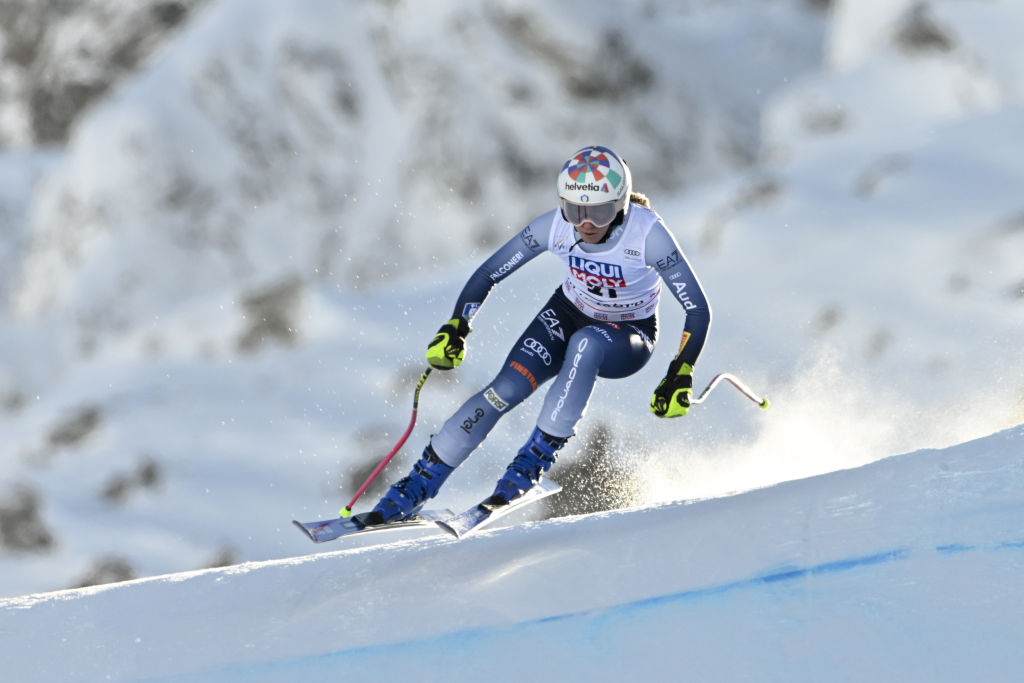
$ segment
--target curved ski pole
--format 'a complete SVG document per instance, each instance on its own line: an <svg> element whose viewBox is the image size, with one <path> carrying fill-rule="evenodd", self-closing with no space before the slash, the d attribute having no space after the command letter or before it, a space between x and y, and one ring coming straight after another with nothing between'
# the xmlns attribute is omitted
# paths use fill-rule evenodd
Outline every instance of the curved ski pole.
<svg viewBox="0 0 1024 683"><path fill-rule="evenodd" d="M405 443L412 431L416 422L420 392L432 369L428 366L419 379L414 392L413 407L410 421L404 433L398 442L373 471L366 480L349 503L340 512L341 517L348 518L352 513L352 507Z"/></svg>
<svg viewBox="0 0 1024 683"><path fill-rule="evenodd" d="M698 398L690 400L690 405L694 405L702 403L719 383L724 380L730 383L748 398L759 405L763 409L767 409L770 405L768 399L759 396L740 380L730 373L722 373L714 377Z"/></svg>

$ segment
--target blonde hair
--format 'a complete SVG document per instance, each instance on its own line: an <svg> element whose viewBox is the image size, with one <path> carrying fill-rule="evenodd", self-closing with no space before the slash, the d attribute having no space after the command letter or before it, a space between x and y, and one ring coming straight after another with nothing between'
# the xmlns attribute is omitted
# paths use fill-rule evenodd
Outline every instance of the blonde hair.
<svg viewBox="0 0 1024 683"><path fill-rule="evenodd" d="M638 204L650 209L651 205L649 198L645 195L641 193L633 191L630 195L630 202Z"/></svg>

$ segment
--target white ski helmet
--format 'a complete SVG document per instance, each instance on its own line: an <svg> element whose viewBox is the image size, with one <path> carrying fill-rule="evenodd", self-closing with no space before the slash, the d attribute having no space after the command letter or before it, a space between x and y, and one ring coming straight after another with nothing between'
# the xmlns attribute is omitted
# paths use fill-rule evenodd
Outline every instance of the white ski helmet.
<svg viewBox="0 0 1024 683"><path fill-rule="evenodd" d="M612 150L601 146L589 146L577 151L563 166L557 178L557 190L563 217L569 222L579 226L588 221L599 227L610 225L620 213L627 211L632 187L630 171L623 160Z"/></svg>

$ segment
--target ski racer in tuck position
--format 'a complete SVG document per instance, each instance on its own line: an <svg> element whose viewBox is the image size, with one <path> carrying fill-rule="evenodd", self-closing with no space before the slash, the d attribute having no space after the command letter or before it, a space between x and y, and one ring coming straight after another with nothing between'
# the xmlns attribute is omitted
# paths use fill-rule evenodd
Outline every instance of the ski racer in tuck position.
<svg viewBox="0 0 1024 683"><path fill-rule="evenodd" d="M657 339L657 313L663 282L685 311L685 325L679 349L650 401L651 411L658 417L681 417L688 412L692 390L692 371L706 340L711 320L710 308L702 287L677 242L644 195L633 191L630 170L619 156L607 147L591 146L577 151L563 166L557 178L558 207L536 218L491 256L471 276L459 296L452 315L429 344L425 357L434 369L449 370L463 362L470 323L493 287L539 254L549 250L566 266L566 277L514 345L493 381L466 401L433 436L409 474L395 483L373 509L370 518L374 524L412 517L492 430L497 421L553 377L533 432L515 456L486 503L499 506L516 499L536 484L555 461L557 453L572 435L585 410L597 377L622 378L638 372L650 359Z"/></svg>

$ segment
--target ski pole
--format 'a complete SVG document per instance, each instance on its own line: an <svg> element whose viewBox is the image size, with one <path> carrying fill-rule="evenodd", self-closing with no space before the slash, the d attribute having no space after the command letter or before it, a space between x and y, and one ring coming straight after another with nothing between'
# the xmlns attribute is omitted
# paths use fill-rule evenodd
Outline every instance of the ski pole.
<svg viewBox="0 0 1024 683"><path fill-rule="evenodd" d="M414 428L417 416L420 391L431 372L432 368L428 366L421 376L414 391L413 406L410 422L404 433L398 442L373 471L366 480L349 503L340 512L341 517L348 518L352 513L352 507L405 443Z"/></svg>
<svg viewBox="0 0 1024 683"><path fill-rule="evenodd" d="M736 377L730 373L722 373L714 377L698 398L690 400L690 405L701 404L719 383L724 380L730 383L748 398L759 405L763 409L767 409L770 405L768 399L759 396L755 393L746 385Z"/></svg>

